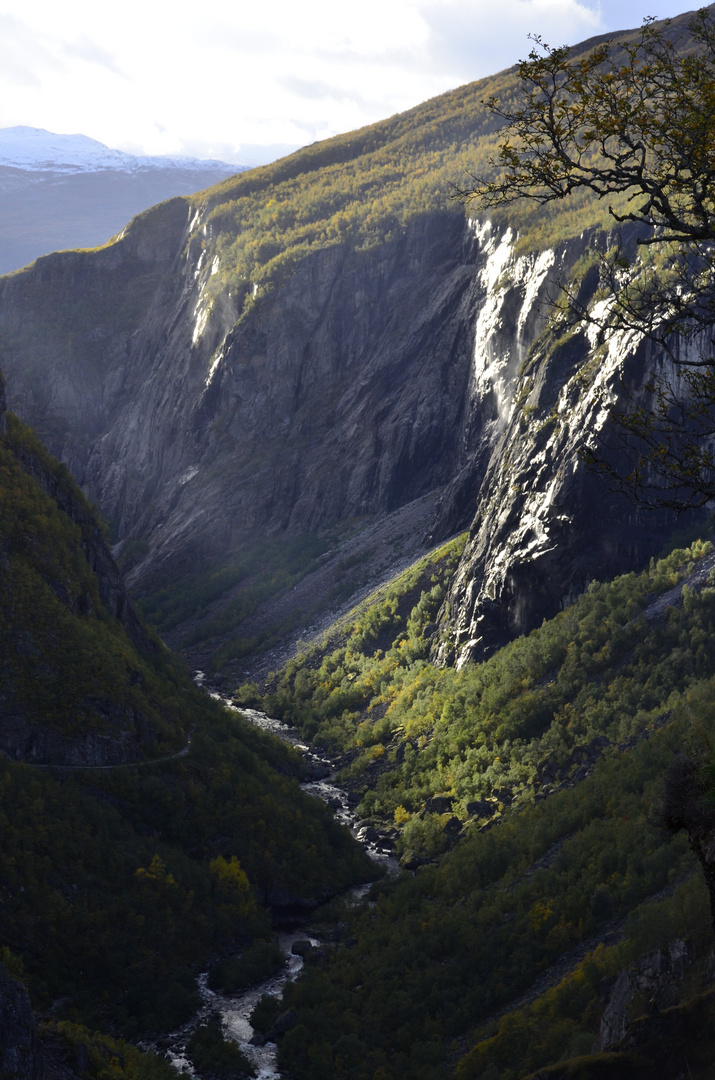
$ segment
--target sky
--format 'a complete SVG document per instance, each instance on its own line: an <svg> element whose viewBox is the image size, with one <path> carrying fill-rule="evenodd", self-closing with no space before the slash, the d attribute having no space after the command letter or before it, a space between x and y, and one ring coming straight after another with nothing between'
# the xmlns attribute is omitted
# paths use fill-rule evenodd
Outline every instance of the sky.
<svg viewBox="0 0 715 1080"><path fill-rule="evenodd" d="M668 17L692 9L692 3L669 0L459 0L362 0L348 4L339 0L193 0L126 0L111 4L90 0L0 0L0 128L23 124L65 134L82 133L117 149L139 154L212 157L235 163L252 163L395 114L454 87L508 67L529 53L528 34L538 34L550 45L572 44L599 33L639 26L646 16Z"/></svg>

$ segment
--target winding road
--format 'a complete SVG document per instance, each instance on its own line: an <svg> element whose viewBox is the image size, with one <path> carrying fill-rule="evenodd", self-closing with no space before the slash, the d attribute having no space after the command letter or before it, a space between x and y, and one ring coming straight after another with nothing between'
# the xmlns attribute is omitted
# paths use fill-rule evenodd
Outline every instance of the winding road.
<svg viewBox="0 0 715 1080"><path fill-rule="evenodd" d="M111 765L68 765L49 763L36 763L24 761L17 761L16 764L22 764L41 769L51 769L67 771L89 770L98 771L142 767L161 763L177 759L186 756L189 752L194 728L192 728L187 738L186 743L183 748L174 754L155 759L147 759L140 761L128 762Z"/></svg>

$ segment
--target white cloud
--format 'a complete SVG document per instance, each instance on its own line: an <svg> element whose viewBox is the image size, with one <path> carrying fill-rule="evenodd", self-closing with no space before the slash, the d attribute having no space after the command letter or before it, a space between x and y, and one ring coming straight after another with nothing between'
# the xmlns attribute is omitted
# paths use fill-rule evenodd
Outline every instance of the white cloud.
<svg viewBox="0 0 715 1080"><path fill-rule="evenodd" d="M574 43L601 31L601 21L597 12L577 0L503 0L498 4L479 4L471 0L423 0L421 10L429 28L429 53L435 67L443 71L450 71L459 79L467 80L498 71L515 63L529 51L528 35L537 33L554 45ZM506 26L510 29L507 35L503 32Z"/></svg>
<svg viewBox="0 0 715 1080"><path fill-rule="evenodd" d="M73 42L63 42L62 46L65 52L72 60L77 59L98 65L115 74L124 75L113 53L85 36Z"/></svg>
<svg viewBox="0 0 715 1080"><path fill-rule="evenodd" d="M120 5L97 4L95 0L24 0L21 10L14 0L0 0L0 127L22 124L63 132L80 132L122 149L148 153L208 153L241 161L242 146L276 144L300 145L389 116L452 87L508 66L528 52L527 33L537 32L553 44L576 41L609 28L640 23L639 0L619 5L609 24L601 7L612 0L547 0L409 0L363 0L360 8L317 0L276 0L268 5L249 0L204 0L203 5L177 0L169 7L164 0L126 0Z"/></svg>
<svg viewBox="0 0 715 1080"><path fill-rule="evenodd" d="M56 68L57 64L51 48L47 48L41 40L21 21L0 7L0 76L3 82L12 87L17 87L20 96L29 88L41 86L42 81L37 71Z"/></svg>

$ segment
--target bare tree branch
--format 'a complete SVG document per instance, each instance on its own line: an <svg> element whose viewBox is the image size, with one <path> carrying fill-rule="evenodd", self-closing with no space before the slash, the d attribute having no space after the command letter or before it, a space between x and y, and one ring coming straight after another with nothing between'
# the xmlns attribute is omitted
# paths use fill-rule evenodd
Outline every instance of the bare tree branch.
<svg viewBox="0 0 715 1080"><path fill-rule="evenodd" d="M657 24L650 18L632 40L604 41L582 56L565 47L552 48L536 36L528 59L520 62L521 103L509 108L493 97L485 104L504 121L503 139L492 163L494 176L473 179L473 185L457 192L466 203L476 200L485 208L506 206L525 198L544 206L581 190L609 200L609 212L616 225L637 227L638 235L630 249L617 240L600 261L598 298L607 304L581 303L567 288L564 303L569 323L596 327L602 339L628 331L655 344L671 361L678 378L653 378L646 388L651 403L648 409L622 395L623 404L611 407L610 457L602 448L586 456L633 499L680 510L704 504L715 497L715 275L715 27L714 15L707 7L696 13L684 34L670 20ZM622 459L613 464L614 446Z"/></svg>

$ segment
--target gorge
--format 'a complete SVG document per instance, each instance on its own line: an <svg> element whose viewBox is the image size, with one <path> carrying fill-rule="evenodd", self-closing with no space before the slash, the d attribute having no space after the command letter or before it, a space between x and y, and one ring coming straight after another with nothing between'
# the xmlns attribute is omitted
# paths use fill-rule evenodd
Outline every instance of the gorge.
<svg viewBox="0 0 715 1080"><path fill-rule="evenodd" d="M473 535L441 622L448 639L439 656L483 655L552 615L590 582L642 564L672 530L673 519L629 508L584 468L578 449L594 441L603 413L603 394L613 396L624 373L636 397L649 375L641 357L612 355L587 386L582 373L593 369L590 346L581 335L555 346L547 327L553 291L603 240L594 230L538 252L519 254L511 227L465 220L457 208L418 215L396 238L361 251L339 243L307 255L291 274L251 301L232 278L213 295L219 256L210 257L215 211L174 200L134 221L122 238L101 252L48 257L0 285L0 346L9 402L69 467L111 522L118 556L136 596L192 590L197 560L214 575L206 597L162 625L160 605L146 607L175 647L190 637L209 647L191 658L200 667L234 637L240 675L242 640L252 636L244 621L272 590L261 582L253 601L255 552L275 546L277 565L295 543L291 584L363 524L385 522L390 514L426 499L410 539L412 555L470 525ZM375 545L359 554L369 583ZM339 584L341 558L336 559L332 586Z"/></svg>
<svg viewBox="0 0 715 1080"><path fill-rule="evenodd" d="M287 1080L498 1080L508 1079L709 1076L715 968L704 864L662 805L665 773L683 747L705 798L713 769L715 602L709 520L675 515L630 504L584 462L583 451L608 438L609 403L627 398L649 408L652 381L671 361L635 333L607 340L560 317L564 288L588 305L599 289L599 254L614 240L607 208L592 198L549 209L526 206L487 215L454 199L454 187L486 165L499 137L485 98L516 92L513 69L391 118L145 211L101 249L52 254L0 280L0 358L9 415L0 407L1 466L0 579L5 649L0 665L0 811L9 838L0 862L1 960L12 977L0 998L28 1029L22 1077L163 1080L170 1065L136 1051L193 1021L197 973L231 981L255 956L275 956L275 931L286 918L327 918L334 936L285 992L276 1066ZM240 709L265 711L333 764L365 837L390 836L402 872L381 879L354 837L303 790L311 772L296 753L241 718ZM207 1023L194 1049L200 1077L251 1075L248 1063ZM191 684L185 663L233 706L228 711ZM369 903L350 909L338 897L354 885L369 886ZM263 1035L273 1030L275 1003L264 1003ZM20 983L27 983L40 1027L35 1031Z"/></svg>

